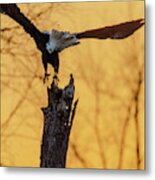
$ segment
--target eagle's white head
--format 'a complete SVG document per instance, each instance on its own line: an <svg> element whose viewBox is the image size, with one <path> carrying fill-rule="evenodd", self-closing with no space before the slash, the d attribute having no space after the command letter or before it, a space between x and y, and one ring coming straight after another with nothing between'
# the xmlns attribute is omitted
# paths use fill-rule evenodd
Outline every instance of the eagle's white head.
<svg viewBox="0 0 155 180"><path fill-rule="evenodd" d="M46 48L47 50L50 54L54 52L55 51L59 51L59 52L66 48L68 48L68 47L76 45L80 43L76 37L76 35L74 34L70 34L72 33L60 31L53 29L49 35L49 40L46 44Z"/></svg>

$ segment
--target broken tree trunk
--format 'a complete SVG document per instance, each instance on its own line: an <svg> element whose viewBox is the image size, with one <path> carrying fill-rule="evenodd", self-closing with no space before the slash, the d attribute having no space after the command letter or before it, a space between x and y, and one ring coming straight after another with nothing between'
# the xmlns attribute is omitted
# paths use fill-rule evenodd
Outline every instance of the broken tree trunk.
<svg viewBox="0 0 155 180"><path fill-rule="evenodd" d="M54 77L50 88L47 89L48 95L48 105L46 108L42 108L43 113L44 117L44 125L42 141L41 150L40 163L40 167L63 168L65 168L66 160L66 156L68 147L70 131L72 126L73 121L78 100L75 101L74 105L72 105L73 103L75 87L74 86L74 80L72 75L71 74L69 83L64 89L60 89L57 82L58 82L57 78Z"/></svg>

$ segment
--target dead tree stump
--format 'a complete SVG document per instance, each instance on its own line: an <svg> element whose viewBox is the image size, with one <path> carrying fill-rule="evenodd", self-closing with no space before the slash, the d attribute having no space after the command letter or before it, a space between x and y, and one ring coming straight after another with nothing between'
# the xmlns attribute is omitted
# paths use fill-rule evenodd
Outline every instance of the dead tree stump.
<svg viewBox="0 0 155 180"><path fill-rule="evenodd" d="M58 81L56 77L53 78L53 81L50 88L47 89L48 95L48 105L46 108L42 108L43 113L44 117L44 124L42 141L41 150L40 163L40 167L62 168L65 168L66 160L66 156L68 147L70 131L72 126L73 121L78 100L75 101L74 106L73 103L75 89L74 84L74 80L72 75L70 75L70 79L69 83L64 89L60 89L58 86Z"/></svg>

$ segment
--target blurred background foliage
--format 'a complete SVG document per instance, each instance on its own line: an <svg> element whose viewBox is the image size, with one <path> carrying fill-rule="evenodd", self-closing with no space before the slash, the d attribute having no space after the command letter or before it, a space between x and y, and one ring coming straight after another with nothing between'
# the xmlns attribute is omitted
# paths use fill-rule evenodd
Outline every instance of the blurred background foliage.
<svg viewBox="0 0 155 180"><path fill-rule="evenodd" d="M72 168L93 168L116 169L144 169L144 26L131 36L123 40L82 40L80 45L67 49L60 54L60 72L59 77L61 86L65 85L68 81L70 72L75 76L76 98L80 98L72 129L67 157L67 167ZM40 159L40 145L42 136L43 120L43 115L40 108L47 105L47 87L42 80L44 74L40 54L33 41L16 22L4 15L1 15L1 119L1 165L8 166L38 167ZM118 24L122 22L144 18L144 1L130 1L128 2L102 2L56 3L18 4L22 12L42 31L46 30L50 31L53 28L65 31L78 32L90 29L111 25ZM53 74L52 68L49 68L49 72Z"/></svg>

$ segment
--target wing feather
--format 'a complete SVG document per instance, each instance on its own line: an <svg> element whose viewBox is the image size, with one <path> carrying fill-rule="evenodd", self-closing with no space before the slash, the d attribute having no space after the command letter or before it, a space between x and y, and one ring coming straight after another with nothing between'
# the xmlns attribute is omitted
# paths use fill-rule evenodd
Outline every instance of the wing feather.
<svg viewBox="0 0 155 180"><path fill-rule="evenodd" d="M144 25L144 21L143 19L139 19L137 20L136 20L119 24L117 25L109 26L97 29L90 30L86 31L76 34L76 37L79 39L85 38L89 38L106 39L108 38L113 39L122 39L126 38L131 35L137 30Z"/></svg>
<svg viewBox="0 0 155 180"><path fill-rule="evenodd" d="M20 11L19 7L15 4L0 4L0 12L5 14L12 18L14 20L21 25L28 34L34 39L36 44L39 49L42 49L43 45L43 44L42 40L43 42L45 38L44 36L28 18Z"/></svg>

